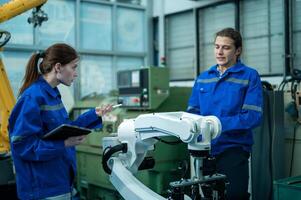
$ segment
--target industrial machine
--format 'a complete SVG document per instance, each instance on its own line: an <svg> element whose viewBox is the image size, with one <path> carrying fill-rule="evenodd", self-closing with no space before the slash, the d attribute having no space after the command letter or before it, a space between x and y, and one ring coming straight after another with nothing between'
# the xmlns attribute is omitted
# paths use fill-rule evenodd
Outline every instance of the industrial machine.
<svg viewBox="0 0 301 200"><path fill-rule="evenodd" d="M115 91L108 95L94 95L92 94L75 103L74 112L80 112L90 108L98 106L102 104L114 104L123 103L123 106L115 109L106 116L103 117L103 126L102 130L96 130L88 136L84 144L77 146L77 187L80 193L80 198L92 200L97 199L116 200L121 198L119 194L109 180L109 176L103 169L99 162L103 155L102 138L110 135L116 133L119 125L126 119L135 118L142 114L157 112L182 111L186 110L188 100L191 93L191 87L169 87L169 77L168 68L156 67L144 67L135 69L119 71L117 77L117 81L118 91ZM146 157L152 157L156 162L154 168L146 170L140 170L135 175L142 183L157 193L163 195L167 195L167 191L169 187L169 183L175 180L188 176L189 168L189 154L185 144L175 137L170 136L163 139L155 144L155 151L149 151ZM167 142L169 145L163 142Z"/></svg>
<svg viewBox="0 0 301 200"><path fill-rule="evenodd" d="M273 186L273 199L276 200L298 199L300 199L301 197L301 176L292 176L294 177L290 177L281 179L274 181Z"/></svg>
<svg viewBox="0 0 301 200"><path fill-rule="evenodd" d="M0 58L0 168L1 172L0 181L0 188L5 187L4 189L7 193L10 190L6 186L14 183L14 178L10 156L10 150L8 134L8 118L11 111L15 103L15 98L12 91L1 57ZM13 0L0 6L0 23L4 22L30 9L34 8L36 9L32 12L32 16L27 21L31 23L35 26L40 25L43 21L47 20L47 16L40 8L48 0ZM11 36L8 31L0 30L0 54L2 51L4 46L9 40Z"/></svg>
<svg viewBox="0 0 301 200"><path fill-rule="evenodd" d="M140 167L149 161L145 159L147 151L154 149L154 144L158 141L158 137L174 136L187 143L190 154L192 157L193 168L192 178L170 183L172 190L167 199L179 200L184 198L185 187L192 190L190 193L193 199L199 199L203 198L214 199L220 199L224 198L224 185L225 175L215 174L208 176L204 176L202 172L203 168L203 158L209 155L210 145L211 140L218 136L221 131L221 124L218 118L214 116L201 116L184 112L166 112L164 113L159 113L143 114L134 119L128 119L123 121L118 128L118 132L116 136L110 137L105 137L103 140L104 153L102 163L105 170L110 176L110 180L119 193L127 200L142 200L147 199L160 200L164 198L148 188L134 177L132 173L136 173ZM208 194L204 194L202 188L202 184L207 184L220 185L220 187L211 187L212 191ZM114 153L118 153L117 155L113 156Z"/></svg>
<svg viewBox="0 0 301 200"><path fill-rule="evenodd" d="M132 70L126 70L117 72L117 80L119 92L118 103L121 103L125 107L129 109L142 110L153 110L157 108L168 98L169 94L169 79L168 68L151 67L147 68L144 68Z"/></svg>

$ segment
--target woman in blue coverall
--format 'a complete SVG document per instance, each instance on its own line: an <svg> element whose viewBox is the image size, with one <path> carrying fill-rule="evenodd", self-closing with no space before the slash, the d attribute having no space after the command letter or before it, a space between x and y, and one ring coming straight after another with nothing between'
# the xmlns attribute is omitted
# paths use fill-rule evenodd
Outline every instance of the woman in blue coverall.
<svg viewBox="0 0 301 200"><path fill-rule="evenodd" d="M44 52L40 53L36 53L32 55L27 65L22 87L20 89L19 97L9 119L9 132L12 155L16 173L17 192L20 199L53 199L60 200L71 199L72 187L76 170L75 146L82 143L86 136L80 136L70 137L64 140L42 140L43 135L62 124L69 124L89 128L100 128L102 124L101 116L112 110L112 105L107 105L100 108L92 109L81 115L74 121L70 120L67 112L62 102L60 93L57 87L60 83L69 86L77 76L76 68L79 61L79 57L76 51L68 45L59 43L51 46Z"/></svg>
<svg viewBox="0 0 301 200"><path fill-rule="evenodd" d="M187 111L193 113L201 115L214 115L220 119L222 126L222 132L220 136L212 140L211 145L211 154L216 158L217 168L218 172L226 175L229 183L226 187L226 197L230 200L242 200L249 199L248 189L249 171L248 161L253 143L252 129L260 124L262 117L262 108L263 102L261 81L257 71L243 64L239 58L242 51L242 39L239 32L231 28L226 28L216 33L215 40L215 54L216 64L198 76L195 82L189 102Z"/></svg>

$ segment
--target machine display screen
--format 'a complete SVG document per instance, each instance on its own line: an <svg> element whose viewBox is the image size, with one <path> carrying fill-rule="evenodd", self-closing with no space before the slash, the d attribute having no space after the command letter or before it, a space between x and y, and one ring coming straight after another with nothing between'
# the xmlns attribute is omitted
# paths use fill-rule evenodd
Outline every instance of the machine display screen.
<svg viewBox="0 0 301 200"><path fill-rule="evenodd" d="M130 72L126 71L128 72L122 72L118 73L118 87L121 88L126 87L130 87L131 85L131 76Z"/></svg>
<svg viewBox="0 0 301 200"><path fill-rule="evenodd" d="M140 85L140 71L138 70L134 71L129 71L119 72L118 75L118 87L121 88L135 87L139 87Z"/></svg>

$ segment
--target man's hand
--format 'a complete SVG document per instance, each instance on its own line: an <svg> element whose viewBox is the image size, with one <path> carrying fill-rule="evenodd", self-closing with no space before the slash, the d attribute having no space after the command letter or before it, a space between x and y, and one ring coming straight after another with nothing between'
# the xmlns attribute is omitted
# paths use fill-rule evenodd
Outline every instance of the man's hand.
<svg viewBox="0 0 301 200"><path fill-rule="evenodd" d="M95 110L96 114L100 117L104 116L106 113L111 112L113 107L111 106L113 105L108 104L110 105L103 105L100 107L96 107Z"/></svg>
<svg viewBox="0 0 301 200"><path fill-rule="evenodd" d="M69 147L78 145L84 142L85 141L86 135L81 135L83 136L78 136L70 137L65 140L64 141L65 147Z"/></svg>

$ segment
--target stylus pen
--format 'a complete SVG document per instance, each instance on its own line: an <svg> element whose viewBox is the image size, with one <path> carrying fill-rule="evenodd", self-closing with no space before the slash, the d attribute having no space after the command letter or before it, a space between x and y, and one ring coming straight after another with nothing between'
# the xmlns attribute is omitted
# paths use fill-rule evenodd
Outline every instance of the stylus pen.
<svg viewBox="0 0 301 200"><path fill-rule="evenodd" d="M117 105L113 105L112 108L117 108L123 105L121 104L115 104Z"/></svg>

